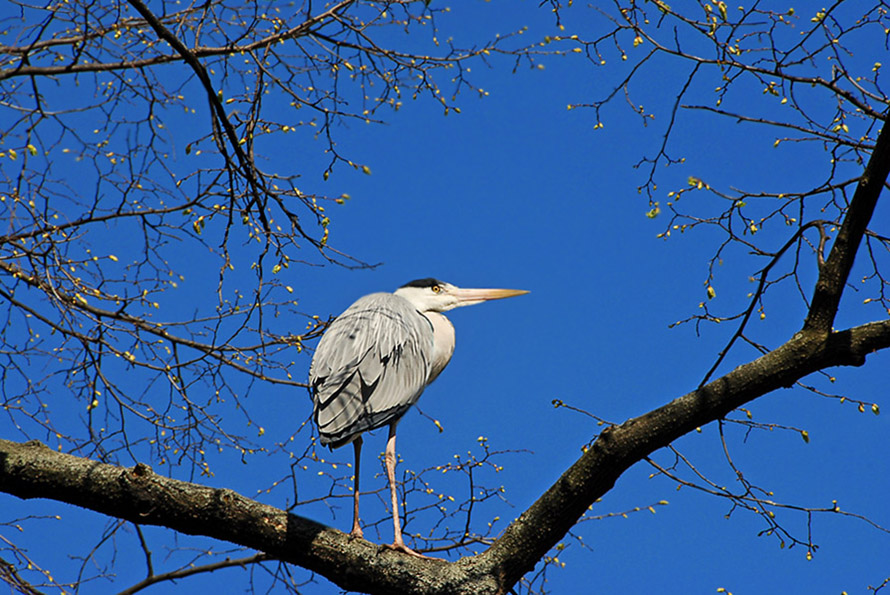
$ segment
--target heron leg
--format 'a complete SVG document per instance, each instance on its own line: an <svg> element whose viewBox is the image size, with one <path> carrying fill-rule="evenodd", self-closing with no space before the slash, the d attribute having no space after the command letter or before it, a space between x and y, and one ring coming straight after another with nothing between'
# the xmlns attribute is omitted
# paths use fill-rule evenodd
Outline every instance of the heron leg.
<svg viewBox="0 0 890 595"><path fill-rule="evenodd" d="M359 495L360 461L362 443L362 439L360 435L353 441L354 453L354 485L353 508L353 526L350 535L357 538L363 538L363 532L360 525L359 516Z"/></svg>
<svg viewBox="0 0 890 595"><path fill-rule="evenodd" d="M394 533L394 542L390 547L394 549L416 557L426 557L407 547L404 543L402 535L398 502L395 478L395 457L396 427L394 423L390 427L388 439L385 452L385 460L386 468L390 489L393 515Z"/></svg>

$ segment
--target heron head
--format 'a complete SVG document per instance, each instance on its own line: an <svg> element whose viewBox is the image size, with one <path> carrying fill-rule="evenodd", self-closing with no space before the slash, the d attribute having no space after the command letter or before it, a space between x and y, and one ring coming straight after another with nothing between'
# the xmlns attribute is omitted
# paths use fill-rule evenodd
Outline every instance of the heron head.
<svg viewBox="0 0 890 595"><path fill-rule="evenodd" d="M525 290L499 289L461 288L434 278L427 278L412 281L396 290L395 294L407 300L421 312L429 311L444 312L458 307L478 304L487 301L506 298L530 293Z"/></svg>

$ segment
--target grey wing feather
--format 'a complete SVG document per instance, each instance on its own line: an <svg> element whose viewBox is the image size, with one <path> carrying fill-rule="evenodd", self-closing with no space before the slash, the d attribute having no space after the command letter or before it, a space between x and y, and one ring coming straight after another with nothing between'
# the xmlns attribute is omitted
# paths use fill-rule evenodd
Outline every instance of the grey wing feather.
<svg viewBox="0 0 890 595"><path fill-rule="evenodd" d="M331 323L318 345L311 364L309 377L313 400L313 414L320 433L321 443L336 447L347 443L360 433L386 425L402 416L424 391L430 371L433 342L432 325L406 299L387 293L376 293L359 299Z"/></svg>

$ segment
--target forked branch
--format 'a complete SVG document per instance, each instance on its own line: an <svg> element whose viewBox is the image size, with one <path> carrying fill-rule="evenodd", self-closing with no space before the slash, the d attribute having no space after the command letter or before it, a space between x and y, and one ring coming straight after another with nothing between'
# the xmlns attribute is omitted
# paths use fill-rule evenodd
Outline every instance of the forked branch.
<svg viewBox="0 0 890 595"><path fill-rule="evenodd" d="M56 452L34 441L24 444L0 440L0 485L4 491L22 498L50 498L144 525L161 525L183 533L208 536L265 552L269 557L296 564L323 575L345 589L375 593L476 594L504 594L558 542L594 501L608 492L622 473L656 449L758 397L784 387L817 370L840 365L861 365L869 353L890 347L890 321L880 321L822 337L817 333L800 333L779 348L658 409L606 430L589 449L538 501L511 524L488 551L453 562L408 557L307 519L228 491L157 476L145 464L126 469Z"/></svg>

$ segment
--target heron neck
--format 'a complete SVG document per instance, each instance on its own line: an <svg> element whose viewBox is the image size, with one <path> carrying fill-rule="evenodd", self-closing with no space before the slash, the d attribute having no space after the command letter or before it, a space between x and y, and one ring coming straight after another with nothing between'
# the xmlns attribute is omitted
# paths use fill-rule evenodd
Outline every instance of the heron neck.
<svg viewBox="0 0 890 595"><path fill-rule="evenodd" d="M450 321L443 314L436 312L429 311L422 314L431 322L433 330L433 351L431 361L431 368L427 384L433 382L448 364L452 357L455 345L455 333L454 328Z"/></svg>

